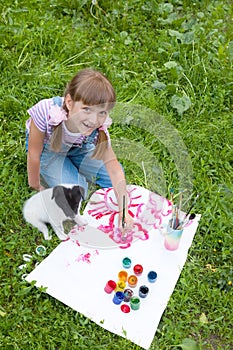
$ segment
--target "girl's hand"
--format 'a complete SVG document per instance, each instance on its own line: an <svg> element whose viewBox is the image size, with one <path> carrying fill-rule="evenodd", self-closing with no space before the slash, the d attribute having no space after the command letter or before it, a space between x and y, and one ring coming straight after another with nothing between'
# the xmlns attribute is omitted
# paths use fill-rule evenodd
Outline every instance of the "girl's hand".
<svg viewBox="0 0 233 350"><path fill-rule="evenodd" d="M118 227L122 232L123 233L133 228L133 218L129 214L127 210L125 216L124 221L123 223L123 219L123 212L121 212L123 211L119 212L118 221Z"/></svg>
<svg viewBox="0 0 233 350"><path fill-rule="evenodd" d="M31 189L36 191L39 192L45 190L45 187L41 185L37 186L39 187L31 186L30 187Z"/></svg>

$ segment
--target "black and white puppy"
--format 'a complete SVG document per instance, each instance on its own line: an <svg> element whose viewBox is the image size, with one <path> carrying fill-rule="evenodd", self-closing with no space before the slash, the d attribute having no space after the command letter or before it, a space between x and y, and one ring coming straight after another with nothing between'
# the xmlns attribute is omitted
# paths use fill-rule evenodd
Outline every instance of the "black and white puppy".
<svg viewBox="0 0 233 350"><path fill-rule="evenodd" d="M72 187L67 187L59 185L52 188L46 189L34 195L25 202L23 209L23 214L26 221L36 227L39 231L43 233L45 239L48 240L52 238L49 234L48 228L46 224L50 224L58 237L62 240L66 240L67 236L64 231L63 221L72 220L81 226L88 223L80 216L79 212L82 200L84 197L84 190L82 187L75 185Z"/></svg>

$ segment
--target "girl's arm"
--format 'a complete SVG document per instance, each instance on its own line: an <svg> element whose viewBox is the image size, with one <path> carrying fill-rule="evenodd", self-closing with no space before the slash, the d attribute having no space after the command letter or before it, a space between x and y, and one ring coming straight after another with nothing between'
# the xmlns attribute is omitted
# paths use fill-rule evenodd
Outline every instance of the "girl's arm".
<svg viewBox="0 0 233 350"><path fill-rule="evenodd" d="M28 185L32 188L38 191L45 189L40 184L40 157L43 149L44 143L44 136L45 134L38 129L35 124L33 120L31 120L29 136L28 150L27 159Z"/></svg>
<svg viewBox="0 0 233 350"><path fill-rule="evenodd" d="M133 224L133 220L132 218L128 213L127 193L126 190L126 181L124 173L120 164L117 159L115 154L111 147L109 147L106 151L103 158L105 165L111 180L118 203L119 209L119 219L118 221L119 227L122 231L122 225L123 203L123 196L125 196L125 228L126 230L132 228Z"/></svg>

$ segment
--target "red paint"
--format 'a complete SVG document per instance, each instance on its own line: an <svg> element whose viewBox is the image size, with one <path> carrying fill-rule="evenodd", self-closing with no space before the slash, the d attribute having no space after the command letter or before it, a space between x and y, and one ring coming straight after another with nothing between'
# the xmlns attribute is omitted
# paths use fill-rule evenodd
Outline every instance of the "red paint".
<svg viewBox="0 0 233 350"><path fill-rule="evenodd" d="M133 269L136 276L137 275L141 275L143 271L143 269L142 265L138 264L136 265L135 265Z"/></svg>
<svg viewBox="0 0 233 350"><path fill-rule="evenodd" d="M122 312L127 313L131 312L130 311L130 307L128 305L124 304L120 306L122 307L121 308Z"/></svg>
<svg viewBox="0 0 233 350"><path fill-rule="evenodd" d="M116 287L116 282L112 280L109 280L106 284L105 288L104 289L105 292L109 294L112 293L113 289L114 291Z"/></svg>

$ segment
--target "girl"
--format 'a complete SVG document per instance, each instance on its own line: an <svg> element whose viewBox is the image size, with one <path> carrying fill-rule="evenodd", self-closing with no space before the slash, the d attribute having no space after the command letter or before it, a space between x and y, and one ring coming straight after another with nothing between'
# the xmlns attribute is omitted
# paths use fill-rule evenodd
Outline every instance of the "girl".
<svg viewBox="0 0 233 350"><path fill-rule="evenodd" d="M100 72L90 69L84 69L74 76L66 88L64 98L58 97L42 100L28 110L30 117L26 123L27 168L29 186L39 192L44 189L40 181L41 177L50 188L60 184L74 184L82 186L87 196L88 182L96 184L103 188L113 187L117 198L119 209L119 228L132 228L132 219L123 206L123 201L126 197L126 182L123 170L118 161L111 146L110 138L107 127L111 125L109 113L116 101L115 92L109 80Z"/></svg>

